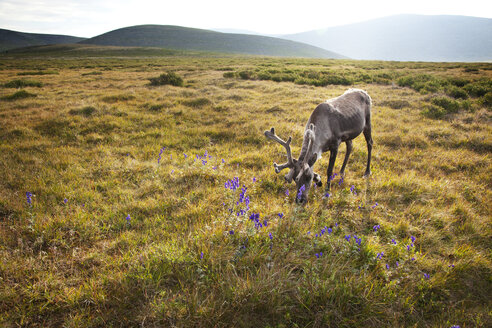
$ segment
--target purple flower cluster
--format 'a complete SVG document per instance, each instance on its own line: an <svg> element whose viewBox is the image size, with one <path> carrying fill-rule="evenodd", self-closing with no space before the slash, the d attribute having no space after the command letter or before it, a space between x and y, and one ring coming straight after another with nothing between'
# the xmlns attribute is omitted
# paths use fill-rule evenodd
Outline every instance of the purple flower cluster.
<svg viewBox="0 0 492 328"><path fill-rule="evenodd" d="M375 204L370 207L373 209L379 205L377 202Z"/></svg>
<svg viewBox="0 0 492 328"><path fill-rule="evenodd" d="M131 220L130 214L128 214L126 218L127 223L130 224L130 220Z"/></svg>
<svg viewBox="0 0 492 328"><path fill-rule="evenodd" d="M30 206L32 206L32 193L30 192L26 192L27 204Z"/></svg>
<svg viewBox="0 0 492 328"><path fill-rule="evenodd" d="M302 194L305 190L305 185L302 185L299 189L297 196L297 199L300 200L302 196Z"/></svg>
<svg viewBox="0 0 492 328"><path fill-rule="evenodd" d="M256 229L261 229L262 227L267 225L267 220L264 220L264 221L262 224L259 219L260 218L260 214L258 213L252 213L249 218L252 222L253 220Z"/></svg>
<svg viewBox="0 0 492 328"><path fill-rule="evenodd" d="M384 257L384 252L380 252L382 253L378 253L376 258L378 259L382 259L383 255Z"/></svg>
<svg viewBox="0 0 492 328"><path fill-rule="evenodd" d="M239 183L239 179L238 177L234 177L232 180L228 180L225 184L225 188L234 191L239 188L240 184Z"/></svg>
<svg viewBox="0 0 492 328"><path fill-rule="evenodd" d="M354 194L355 195L357 195L357 193L355 189L355 187L353 184L350 188L350 192Z"/></svg>
<svg viewBox="0 0 492 328"><path fill-rule="evenodd" d="M379 224L378 225L374 225L373 228L374 231L376 232L381 228Z"/></svg>
<svg viewBox="0 0 492 328"><path fill-rule="evenodd" d="M359 238L355 235L353 235L353 237L357 245L361 246L361 238Z"/></svg>
<svg viewBox="0 0 492 328"><path fill-rule="evenodd" d="M315 256L318 258L320 258L323 254L321 251L320 253L316 253Z"/></svg>
<svg viewBox="0 0 492 328"><path fill-rule="evenodd" d="M167 148L166 147L162 147L160 150L157 162L159 165L163 151Z"/></svg>

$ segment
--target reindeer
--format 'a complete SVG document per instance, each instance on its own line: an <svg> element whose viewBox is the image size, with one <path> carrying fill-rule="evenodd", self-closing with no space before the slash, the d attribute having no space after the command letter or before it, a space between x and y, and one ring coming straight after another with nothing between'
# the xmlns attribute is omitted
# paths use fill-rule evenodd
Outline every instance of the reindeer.
<svg viewBox="0 0 492 328"><path fill-rule="evenodd" d="M286 142L277 136L273 127L263 133L266 137L275 141L285 147L287 154L287 163L280 165L274 164L275 173L278 173L287 167L291 170L285 176L285 180L290 184L294 178L297 189L296 203L305 203L312 181L319 187L323 186L319 175L313 171L313 166L323 152L330 151L329 165L327 171L327 183L326 190L329 191L339 146L344 141L346 145L346 152L340 173L343 178L345 170L352 148L352 140L363 132L367 145L368 154L366 170L364 176L370 176L370 166L373 141L371 134L371 98L365 91L358 89L349 89L342 95L320 104L314 109L306 125L301 152L297 160L292 158L290 144L293 138L289 137Z"/></svg>

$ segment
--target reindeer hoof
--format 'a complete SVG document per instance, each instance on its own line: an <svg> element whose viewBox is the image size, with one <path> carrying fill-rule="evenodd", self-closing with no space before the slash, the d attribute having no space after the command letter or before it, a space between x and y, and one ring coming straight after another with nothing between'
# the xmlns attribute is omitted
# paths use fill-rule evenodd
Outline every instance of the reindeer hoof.
<svg viewBox="0 0 492 328"><path fill-rule="evenodd" d="M371 174L370 170L369 172L364 172L366 173L362 176L365 178L368 178Z"/></svg>

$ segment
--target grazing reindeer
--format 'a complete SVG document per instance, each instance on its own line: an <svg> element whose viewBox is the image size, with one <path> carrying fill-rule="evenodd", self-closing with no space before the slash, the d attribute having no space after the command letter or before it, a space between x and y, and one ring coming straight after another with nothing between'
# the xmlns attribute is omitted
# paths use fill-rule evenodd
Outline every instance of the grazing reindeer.
<svg viewBox="0 0 492 328"><path fill-rule="evenodd" d="M330 151L329 165L327 171L327 190L329 190L334 166L340 143L345 142L347 149L340 173L343 177L352 147L352 140L363 132L367 145L368 154L366 170L364 176L370 175L370 165L373 140L371 134L371 98L365 91L357 89L350 89L340 96L319 104L312 113L306 125L301 152L297 160L292 158L290 144L292 139L290 136L286 142L277 136L273 127L263 133L266 137L279 143L286 148L287 156L287 163L280 165L274 164L276 174L287 167L291 170L285 176L285 180L290 184L294 178L297 188L296 202L304 203L307 199L308 192L313 181L319 186L323 186L319 174L313 172L313 166L323 152Z"/></svg>

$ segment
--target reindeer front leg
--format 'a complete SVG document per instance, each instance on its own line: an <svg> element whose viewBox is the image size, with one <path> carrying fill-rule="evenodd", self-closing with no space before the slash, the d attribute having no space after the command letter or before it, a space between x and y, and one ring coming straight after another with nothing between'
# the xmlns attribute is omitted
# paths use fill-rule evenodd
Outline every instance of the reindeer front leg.
<svg viewBox="0 0 492 328"><path fill-rule="evenodd" d="M331 148L330 149L330 154L329 163L327 171L327 183L326 190L329 191L333 173L333 171L336 159L337 156L339 143L338 143Z"/></svg>

